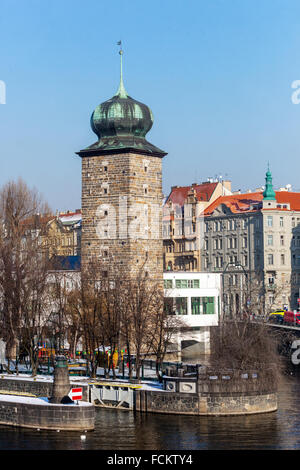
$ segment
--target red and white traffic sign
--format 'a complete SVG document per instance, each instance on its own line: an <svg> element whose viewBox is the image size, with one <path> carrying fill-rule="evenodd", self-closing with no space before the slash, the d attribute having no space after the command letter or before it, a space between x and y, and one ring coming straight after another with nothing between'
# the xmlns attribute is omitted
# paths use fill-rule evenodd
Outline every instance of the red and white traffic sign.
<svg viewBox="0 0 300 470"><path fill-rule="evenodd" d="M72 388L69 395L70 397L73 401L78 400L82 400L82 389L81 387L79 388Z"/></svg>

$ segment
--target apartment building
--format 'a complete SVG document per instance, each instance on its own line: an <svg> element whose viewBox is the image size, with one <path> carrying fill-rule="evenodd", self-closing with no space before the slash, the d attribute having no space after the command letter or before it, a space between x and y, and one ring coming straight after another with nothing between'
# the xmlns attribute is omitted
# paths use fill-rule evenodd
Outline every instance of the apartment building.
<svg viewBox="0 0 300 470"><path fill-rule="evenodd" d="M193 184L190 186L173 186L169 195L164 203L163 212L163 237L164 259L164 271L201 271L201 253L199 241L201 237L202 226L197 222L204 210L214 201L221 196L232 194L230 181L214 180L210 179L200 184Z"/></svg>
<svg viewBox="0 0 300 470"><path fill-rule="evenodd" d="M47 229L41 234L42 244L49 254L49 256L80 256L81 252L81 210L78 209L74 212L70 211L58 213L56 216L49 217L49 221L47 223Z"/></svg>
<svg viewBox="0 0 300 470"><path fill-rule="evenodd" d="M219 197L204 210L204 218L203 249L201 253L201 264L204 271L213 271L223 273L223 303L224 313L228 315L241 313L245 310L264 313L273 309L285 306L290 309L296 309L298 304L300 281L300 193L292 192L283 187L278 191L274 191L272 183L272 176L269 169L266 174L266 182L265 189L250 193Z"/></svg>

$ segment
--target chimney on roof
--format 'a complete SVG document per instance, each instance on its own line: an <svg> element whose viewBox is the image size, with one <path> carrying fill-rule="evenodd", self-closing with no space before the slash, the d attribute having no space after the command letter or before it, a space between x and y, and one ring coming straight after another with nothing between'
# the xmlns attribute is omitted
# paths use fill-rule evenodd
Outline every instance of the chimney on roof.
<svg viewBox="0 0 300 470"><path fill-rule="evenodd" d="M231 194L232 194L231 185L231 181L227 180L227 181L225 180L221 182L223 187L223 195L227 196Z"/></svg>
<svg viewBox="0 0 300 470"><path fill-rule="evenodd" d="M176 185L175 186L171 186L171 191L172 191L177 188L179 187Z"/></svg>

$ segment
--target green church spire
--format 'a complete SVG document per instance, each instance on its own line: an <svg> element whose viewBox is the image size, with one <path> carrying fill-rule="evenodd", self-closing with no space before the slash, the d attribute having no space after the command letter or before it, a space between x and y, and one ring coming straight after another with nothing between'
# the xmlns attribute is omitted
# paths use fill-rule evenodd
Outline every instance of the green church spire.
<svg viewBox="0 0 300 470"><path fill-rule="evenodd" d="M265 183L266 181L265 188L265 189L263 193L263 200L276 200L276 196L275 192L273 188L272 180L272 176L269 167L269 162L268 164L268 168L266 174Z"/></svg>

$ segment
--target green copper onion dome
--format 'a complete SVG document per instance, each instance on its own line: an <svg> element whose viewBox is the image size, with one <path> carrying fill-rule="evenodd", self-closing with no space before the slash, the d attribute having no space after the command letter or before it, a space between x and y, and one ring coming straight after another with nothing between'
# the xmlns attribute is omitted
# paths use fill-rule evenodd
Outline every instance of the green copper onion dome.
<svg viewBox="0 0 300 470"><path fill-rule="evenodd" d="M146 105L135 100L128 96L126 92L122 92L123 87L119 87L117 94L107 101L97 106L91 117L91 125L92 129L99 138L99 139L112 136L132 136L145 137L153 125L153 118L151 110Z"/></svg>
<svg viewBox="0 0 300 470"><path fill-rule="evenodd" d="M123 52L121 48L119 52L121 57L120 78L120 84L117 93L110 99L97 106L91 116L91 128L98 138L97 142L89 147L79 152L79 155L84 156L88 154L93 154L131 151L163 157L166 153L148 142L145 137L153 125L153 116L149 107L142 103L130 97L127 93L124 86L122 72L122 56Z"/></svg>

